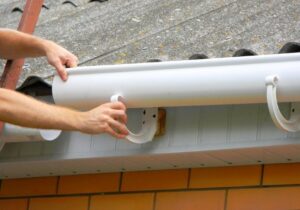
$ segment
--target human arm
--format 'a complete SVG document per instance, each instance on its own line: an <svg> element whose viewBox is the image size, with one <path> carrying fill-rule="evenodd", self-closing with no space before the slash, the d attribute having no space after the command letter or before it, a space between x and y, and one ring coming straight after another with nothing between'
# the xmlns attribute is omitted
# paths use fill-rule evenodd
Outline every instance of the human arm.
<svg viewBox="0 0 300 210"><path fill-rule="evenodd" d="M125 105L120 102L112 103L107 103L85 112L81 112L59 106L47 104L36 100L32 98L11 90L0 88L0 120L6 122L22 126L49 129L74 130L90 134L107 133L119 138L124 138L128 133L125 124L127 120Z"/></svg>
<svg viewBox="0 0 300 210"><path fill-rule="evenodd" d="M67 80L67 75L65 67L76 67L78 61L77 57L62 47L58 45L51 41L43 39L24 33L13 30L7 29L0 29L0 58L9 59L13 59L29 57L35 57L46 56L49 63L50 64L55 67L58 73L63 80Z"/></svg>

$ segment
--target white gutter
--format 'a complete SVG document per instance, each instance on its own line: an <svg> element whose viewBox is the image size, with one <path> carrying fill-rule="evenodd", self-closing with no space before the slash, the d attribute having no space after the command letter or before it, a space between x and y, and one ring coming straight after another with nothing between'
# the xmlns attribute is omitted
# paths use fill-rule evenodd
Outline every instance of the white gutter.
<svg viewBox="0 0 300 210"><path fill-rule="evenodd" d="M7 123L5 123L0 138L0 152L3 147L5 143L18 142L22 142L43 141L51 141L57 139L61 133L61 131L59 130L47 130L41 129L27 128L14 125Z"/></svg>
<svg viewBox="0 0 300 210"><path fill-rule="evenodd" d="M53 84L53 96L56 103L62 105L82 110L90 109L100 104L110 101L112 96L119 98L122 97L128 108L162 107L181 106L216 105L235 104L268 103L272 117L276 125L282 129L290 131L295 131L299 130L299 126L292 122L293 126L289 126L290 121L282 121L282 116L278 108L276 96L279 102L293 102L300 101L300 53L287 54L246 57L220 58L216 59L185 61L176 61L166 62L99 66L83 67L78 67L69 70L69 77L68 82L63 82L56 74Z"/></svg>

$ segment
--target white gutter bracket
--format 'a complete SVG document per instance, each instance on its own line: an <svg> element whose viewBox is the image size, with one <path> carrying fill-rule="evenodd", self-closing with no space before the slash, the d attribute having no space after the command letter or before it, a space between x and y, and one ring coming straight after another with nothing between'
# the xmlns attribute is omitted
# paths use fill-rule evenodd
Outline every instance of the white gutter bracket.
<svg viewBox="0 0 300 210"><path fill-rule="evenodd" d="M141 144L146 143L152 141L157 131L158 121L158 108L147 108L143 110L142 122L142 126L141 129L138 133L134 133L132 132L127 128L129 135L126 136L126 139L132 142L137 144ZM124 98L120 95L116 94L111 97L111 102L115 102L119 101L124 102Z"/></svg>
<svg viewBox="0 0 300 210"><path fill-rule="evenodd" d="M298 103L292 103L291 115L289 120L288 120L282 115L280 110L278 106L277 95L277 88L279 80L279 76L277 75L269 75L271 76L267 76L265 82L266 82L267 92L266 90L268 108L272 119L275 125L280 129L284 131L293 132L295 132L300 131L300 113L297 108L300 108L300 104Z"/></svg>

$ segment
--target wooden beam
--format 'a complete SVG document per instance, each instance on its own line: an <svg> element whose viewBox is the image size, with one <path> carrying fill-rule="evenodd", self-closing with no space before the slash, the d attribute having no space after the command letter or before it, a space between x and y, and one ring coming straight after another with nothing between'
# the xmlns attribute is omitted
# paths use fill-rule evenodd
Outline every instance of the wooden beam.
<svg viewBox="0 0 300 210"><path fill-rule="evenodd" d="M159 108L158 111L158 119L157 130L155 136L158 137L156 136L161 136L165 134L166 126L166 109L162 108Z"/></svg>

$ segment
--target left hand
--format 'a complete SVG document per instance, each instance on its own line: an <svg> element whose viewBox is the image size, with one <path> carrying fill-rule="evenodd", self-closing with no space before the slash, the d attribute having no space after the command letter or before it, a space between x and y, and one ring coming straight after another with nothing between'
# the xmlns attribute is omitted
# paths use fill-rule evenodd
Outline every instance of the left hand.
<svg viewBox="0 0 300 210"><path fill-rule="evenodd" d="M49 64L55 67L59 75L63 81L66 81L68 77L66 70L66 66L68 68L76 67L78 62L78 58L73 54L64 48L55 43L51 41L47 41L46 46L45 44L45 49L47 60Z"/></svg>

